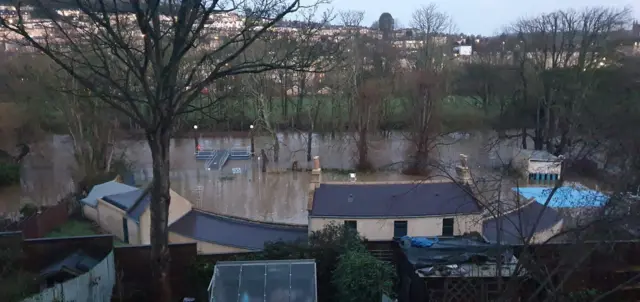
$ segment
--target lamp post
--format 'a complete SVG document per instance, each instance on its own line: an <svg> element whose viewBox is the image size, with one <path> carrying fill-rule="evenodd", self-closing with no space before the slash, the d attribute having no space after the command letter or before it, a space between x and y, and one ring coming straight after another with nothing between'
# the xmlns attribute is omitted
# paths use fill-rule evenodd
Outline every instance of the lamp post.
<svg viewBox="0 0 640 302"><path fill-rule="evenodd" d="M198 126L196 125L193 126L194 132L195 150L196 155L200 150L199 150L200 148L197 133Z"/></svg>
<svg viewBox="0 0 640 302"><path fill-rule="evenodd" d="M250 139L251 147L250 145L251 151L251 156L254 156L255 152L254 137L254 133L253 128L254 130L254 125L252 124L248 127L250 127Z"/></svg>

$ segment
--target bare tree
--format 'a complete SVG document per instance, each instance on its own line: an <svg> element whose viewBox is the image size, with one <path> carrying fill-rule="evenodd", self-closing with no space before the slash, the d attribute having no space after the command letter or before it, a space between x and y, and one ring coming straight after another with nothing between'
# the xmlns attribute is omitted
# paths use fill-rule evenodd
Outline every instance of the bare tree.
<svg viewBox="0 0 640 302"><path fill-rule="evenodd" d="M429 71L418 71L406 74L401 79L404 85L405 96L403 102L403 110L407 113L407 117L409 128L408 140L411 144L412 153L407 167L404 172L408 174L417 175L429 175L430 156L437 144L442 132L440 117L441 106L448 93L446 85L447 79L447 75L439 72Z"/></svg>
<svg viewBox="0 0 640 302"><path fill-rule="evenodd" d="M451 16L446 13L439 10L436 4L432 3L418 9L413 12L411 26L416 29L416 36L421 42L420 53L416 59L418 65L426 66L429 70L432 64L441 64L443 55L449 54L444 48L449 46L446 40L446 36L451 34L456 30L456 26Z"/></svg>
<svg viewBox="0 0 640 302"><path fill-rule="evenodd" d="M26 20L23 13L28 10L21 1L16 4L17 17L1 17L0 24L9 38L17 37L14 42L21 42L49 58L93 95L129 117L144 130L150 148L153 161L153 177L151 195L151 225L152 265L154 280L158 282L157 301L168 301L172 299L169 278L168 219L170 179L169 144L176 117L202 108L194 107L194 100L200 96L202 89L226 77L249 73L253 74L278 69L304 70L310 67L297 65L287 59L298 55L296 49L275 53L257 60L243 60L242 54L286 16L306 8L297 0L288 1L275 0L258 2L248 1L233 2L219 1L201 2L195 1L142 3L138 1L123 3L98 1L92 2L77 1L73 3L78 13L77 17L59 15L51 2L34 1L35 8L47 18ZM244 25L224 38L210 24L225 14L236 12Z"/></svg>
<svg viewBox="0 0 640 302"><path fill-rule="evenodd" d="M577 125L573 122L585 96L594 84L592 75L595 70L611 63L606 61L615 53L614 45L610 45L612 34L624 28L630 21L630 11L626 9L613 9L602 7L584 9L580 12L571 10L555 12L528 19L523 19L511 26L510 31L517 39L508 47L513 49L520 76L521 105L526 108L533 108L529 111L533 121L533 140L535 149L540 150L545 149L552 153L563 154L576 138ZM572 85L565 85L570 78L574 81Z"/></svg>

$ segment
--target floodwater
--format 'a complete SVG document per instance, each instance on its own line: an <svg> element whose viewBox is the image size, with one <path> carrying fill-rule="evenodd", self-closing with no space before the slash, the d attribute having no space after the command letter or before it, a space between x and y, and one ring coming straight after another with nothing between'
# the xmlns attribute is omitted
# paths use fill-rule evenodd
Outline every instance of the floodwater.
<svg viewBox="0 0 640 302"><path fill-rule="evenodd" d="M193 139L173 139L171 147L171 188L194 203L195 207L208 211L258 220L305 224L307 219L306 207L308 187L310 176L309 172L295 172L261 173L259 158L243 161L229 161L222 171L206 171L203 161L195 161L195 144ZM23 183L21 203L30 202L45 204L54 203L74 187L71 181L73 157L69 138L62 136L51 136L48 140L32 147L33 152L25 160L22 177ZM450 135L441 140L434 153L440 168L434 171L434 175L442 177L453 173L453 167L462 153L468 155L471 168L485 171L487 167L508 160L517 141L495 144L496 138L492 133L478 133ZM413 179L397 172L405 158L410 145L402 134L393 132L390 136L373 138L370 143L370 158L375 167L387 167L388 171L371 174L357 174L358 180L406 180ZM355 157L355 148L351 135L343 135L335 138L328 135L313 135L312 155L319 155L323 170L323 180L347 180L348 174L331 172L341 169L352 169ZM298 161L300 169L310 167L306 160L306 135L295 133L282 133L277 136L280 142L279 162L273 163L272 139L265 137L255 137L256 152L264 148L270 160L269 164L270 170L277 168L283 170L291 167L293 161ZM126 158L134 164L136 181L141 184L148 182L151 176L151 157L146 141L120 141L119 147ZM250 138L244 137L198 138L204 148L229 148L235 146L250 146ZM4 199L0 211L16 211L19 207L19 198Z"/></svg>

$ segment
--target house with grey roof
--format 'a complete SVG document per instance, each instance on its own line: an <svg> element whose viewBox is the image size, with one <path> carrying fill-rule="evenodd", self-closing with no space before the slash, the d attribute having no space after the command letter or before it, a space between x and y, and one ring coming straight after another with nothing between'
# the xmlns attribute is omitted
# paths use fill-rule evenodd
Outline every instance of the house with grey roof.
<svg viewBox="0 0 640 302"><path fill-rule="evenodd" d="M354 179L349 182L323 182L319 158L315 157L308 197L308 228L310 232L320 230L329 224L342 224L355 229L364 237L373 241L386 241L405 236L419 237L430 236L457 236L469 233L478 233L493 242L498 241L513 243L523 242L517 237L532 237L532 242L542 242L560 231L562 227L562 219L556 210L544 206L516 193L505 198L515 200L511 203L506 200L494 200L478 188L483 186L472 179L466 156L461 155L460 163L456 168L456 179L440 181L378 182L360 182ZM505 207L503 211L495 212L496 203L518 205Z"/></svg>
<svg viewBox="0 0 640 302"><path fill-rule="evenodd" d="M481 232L483 210L479 203L464 184L453 181L372 182L322 182L319 158L315 157L308 204L309 216L309 231L317 231L332 223L344 224L355 229L363 236L370 240L384 241L403 236L455 236L473 232Z"/></svg>
<svg viewBox="0 0 640 302"><path fill-rule="evenodd" d="M150 244L150 215L149 204L151 200L148 188L141 189L112 181L94 186L86 198L82 199L83 211L86 217L98 223L100 227L126 243L137 244ZM170 225L192 209L192 204L174 191L170 189L171 200L169 211L168 224Z"/></svg>

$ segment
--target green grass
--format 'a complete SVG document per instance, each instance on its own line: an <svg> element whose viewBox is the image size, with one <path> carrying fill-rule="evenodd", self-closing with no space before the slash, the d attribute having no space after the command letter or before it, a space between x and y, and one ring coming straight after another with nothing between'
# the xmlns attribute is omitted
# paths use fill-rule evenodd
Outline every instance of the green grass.
<svg viewBox="0 0 640 302"><path fill-rule="evenodd" d="M184 121L187 125L196 124L206 127L212 122L211 117L229 123L241 123L246 127L257 119L256 100L246 99L226 99L215 105L200 112L193 112L183 117ZM334 121L346 122L349 118L349 102L345 100L334 100L328 96L310 96L303 98L301 106L301 120L303 124L308 123L309 115L309 110L313 110L317 107L319 111L317 123L321 124ZM445 120L458 119L466 120L481 118L484 114L477 99L469 97L459 96L451 96L443 101L441 114ZM296 118L296 111L299 100L295 97L290 97L286 103L280 98L272 98L269 110L271 122L277 124L287 124ZM381 123L392 125L396 124L401 125L406 122L408 105L402 98L396 97L387 99L383 103ZM196 106L204 100L196 100ZM286 105L286 110L282 107Z"/></svg>
<svg viewBox="0 0 640 302"><path fill-rule="evenodd" d="M85 220L73 219L69 219L67 222L55 230L51 232L44 237L49 238L53 238L70 237L85 236L102 235L96 231L95 226L90 222ZM126 245L125 243L114 237L114 245L119 246Z"/></svg>

